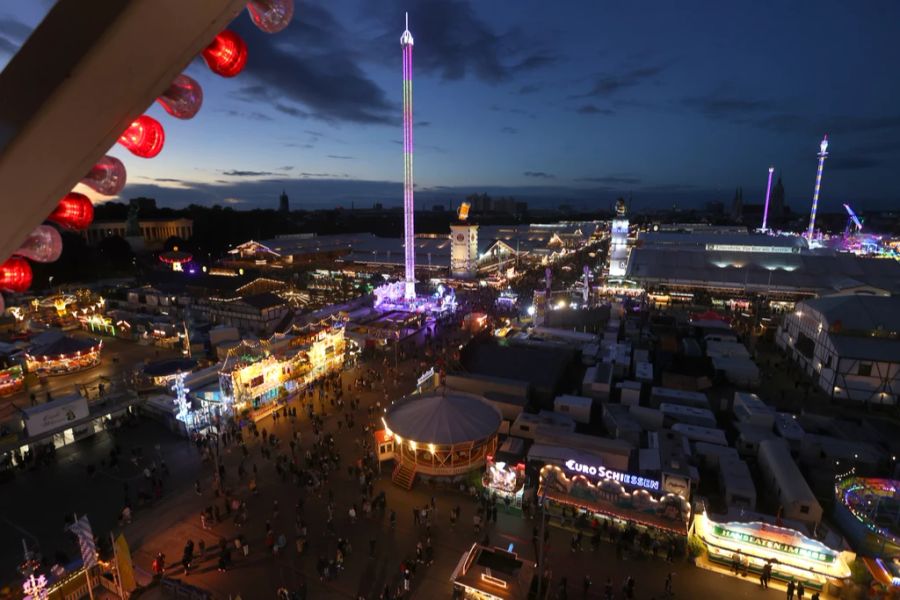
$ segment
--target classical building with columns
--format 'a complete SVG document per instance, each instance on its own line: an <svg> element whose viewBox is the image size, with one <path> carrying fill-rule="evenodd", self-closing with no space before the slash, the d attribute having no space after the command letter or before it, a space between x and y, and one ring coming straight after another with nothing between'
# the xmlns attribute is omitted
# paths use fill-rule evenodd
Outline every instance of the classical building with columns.
<svg viewBox="0 0 900 600"><path fill-rule="evenodd" d="M174 219L139 219L139 225L140 233L146 248L151 249L160 247L168 238L175 236L185 240L189 239L193 233L193 220L185 218L178 218ZM84 232L88 244L95 245L106 237L117 236L126 238L127 221L108 221L106 222L93 222Z"/></svg>

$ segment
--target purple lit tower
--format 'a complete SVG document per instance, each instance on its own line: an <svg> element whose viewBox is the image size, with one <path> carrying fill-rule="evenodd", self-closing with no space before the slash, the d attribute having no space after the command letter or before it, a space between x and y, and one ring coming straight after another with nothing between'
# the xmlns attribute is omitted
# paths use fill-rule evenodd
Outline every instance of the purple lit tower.
<svg viewBox="0 0 900 600"><path fill-rule="evenodd" d="M818 201L822 176L825 160L828 155L827 149L828 145L827 134L820 143L820 151L818 154L818 166L813 198L807 235L808 241L812 241L814 236L814 232Z"/></svg>
<svg viewBox="0 0 900 600"><path fill-rule="evenodd" d="M405 280L404 297L407 301L416 299L415 282L414 206L413 159L412 70L412 54L414 42L413 37L408 28L408 12L406 18L406 28L401 37L401 42L403 61L403 147L404 169L404 236L405 258Z"/></svg>

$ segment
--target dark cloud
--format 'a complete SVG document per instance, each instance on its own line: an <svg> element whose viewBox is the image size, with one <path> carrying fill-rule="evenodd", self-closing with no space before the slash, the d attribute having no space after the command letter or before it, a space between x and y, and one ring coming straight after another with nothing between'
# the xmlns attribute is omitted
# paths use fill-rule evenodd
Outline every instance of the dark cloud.
<svg viewBox="0 0 900 600"><path fill-rule="evenodd" d="M279 171L290 171L294 169L294 166L289 166L283 166L278 168Z"/></svg>
<svg viewBox="0 0 900 600"><path fill-rule="evenodd" d="M654 79L664 71L665 67L657 65L652 65L622 70L615 74L605 74L597 75L590 90L583 94L573 97L577 98L594 97L605 98L615 94L625 89L632 88Z"/></svg>
<svg viewBox="0 0 900 600"><path fill-rule="evenodd" d="M235 177L254 177L271 176L276 174L276 173L265 171L235 170L228 170L222 172L224 176Z"/></svg>
<svg viewBox="0 0 900 600"><path fill-rule="evenodd" d="M502 133L507 134L516 134L520 131L518 129L510 126L505 126L500 129L501 134Z"/></svg>
<svg viewBox="0 0 900 600"><path fill-rule="evenodd" d="M402 204L402 181L355 180L346 174L300 173L293 176L264 179L237 179L224 183L187 183L177 188L133 182L127 186L123 198L143 196L156 198L160 206L184 207L190 204L212 205L223 204L228 197L242 199L242 209L272 208L274 199L284 190L293 198L303 198L301 202L291 203L297 208L315 209L349 205L368 206L375 202L396 207ZM730 199L733 189L725 190L678 183L660 183L637 187L599 184L590 186L569 187L554 184L554 179L538 178L535 185L507 186L500 185L456 186L441 185L416 187L417 205L423 208L435 203L444 204L473 193L487 193L493 196L511 196L528 202L530 206L553 208L565 201L577 209L610 210L617 197L633 197L632 210L697 206L709 201ZM885 199L873 198L872 203L884 203Z"/></svg>
<svg viewBox="0 0 900 600"><path fill-rule="evenodd" d="M15 54L32 31L31 27L9 16L0 17L0 54L6 54L11 55Z"/></svg>
<svg viewBox="0 0 900 600"><path fill-rule="evenodd" d="M20 45L30 34L33 28L9 16L0 17L0 36L19 43Z"/></svg>
<svg viewBox="0 0 900 600"><path fill-rule="evenodd" d="M431 123L430 121L418 121L414 124L416 128L420 127L428 127L432 124Z"/></svg>
<svg viewBox="0 0 900 600"><path fill-rule="evenodd" d="M386 123L396 121L397 111L384 92L357 64L357 57L347 40L353 39L326 8L313 4L304 4L302 16L298 14L287 29L275 36L262 33L246 18L236 19L232 25L245 40L251 49L243 76L258 83L243 87L239 96L246 100L268 103L282 113L298 117L362 123Z"/></svg>
<svg viewBox="0 0 900 600"><path fill-rule="evenodd" d="M771 111L774 107L774 103L768 100L748 98L750 97L714 94L706 96L685 98L682 104L711 118L727 118L744 117L756 113Z"/></svg>
<svg viewBox="0 0 900 600"><path fill-rule="evenodd" d="M157 182L168 183L188 183L185 181L180 179L174 178L152 178L148 177L147 179Z"/></svg>
<svg viewBox="0 0 900 600"><path fill-rule="evenodd" d="M537 115L534 113L522 108L516 107L508 107L496 104L489 105L489 110L496 112L502 112L517 115L526 116L530 118L535 119Z"/></svg>
<svg viewBox="0 0 900 600"><path fill-rule="evenodd" d="M547 179L552 179L556 177L552 174L541 171L526 171L522 173L524 176L532 178Z"/></svg>
<svg viewBox="0 0 900 600"><path fill-rule="evenodd" d="M294 106L287 105L277 101L273 106L277 111L290 116L301 118L308 118L312 115L307 111L298 108ZM326 120L331 120L331 117L320 117Z"/></svg>
<svg viewBox="0 0 900 600"><path fill-rule="evenodd" d="M285 147L300 148L304 148L309 149L314 147L314 145L309 143L286 142L283 144Z"/></svg>
<svg viewBox="0 0 900 600"><path fill-rule="evenodd" d="M338 155L333 155L329 154L328 157L329 158L343 160L353 160L356 158L352 156Z"/></svg>
<svg viewBox="0 0 900 600"><path fill-rule="evenodd" d="M522 95L526 95L535 93L543 89L544 86L541 84L537 84L534 83L521 86L518 91L518 94Z"/></svg>
<svg viewBox="0 0 900 600"><path fill-rule="evenodd" d="M245 119L255 121L272 121L273 117L257 111L242 111L230 109L224 110L221 109L217 111L229 117Z"/></svg>
<svg viewBox="0 0 900 600"><path fill-rule="evenodd" d="M842 170L846 171L867 169L883 165L884 161L875 157L859 156L836 156L830 160L828 166L829 170Z"/></svg>
<svg viewBox="0 0 900 600"><path fill-rule="evenodd" d="M587 115L595 115L599 114L606 115L611 115L615 113L612 109L604 108L600 108L593 104L588 104L579 107L576 110L577 113Z"/></svg>
<svg viewBox="0 0 900 600"><path fill-rule="evenodd" d="M576 179L575 181L582 182L598 183L610 185L636 185L643 181L639 177L628 175L608 175L606 176L585 177Z"/></svg>
<svg viewBox="0 0 900 600"><path fill-rule="evenodd" d="M414 37L420 36L428 42L415 48L415 67L418 72L435 73L445 80L458 80L470 76L489 83L497 83L513 79L517 76L543 68L556 62L557 58L549 43L518 29L499 31L476 15L474 3L463 0L420 0L416 5L417 10L410 20L410 29ZM377 14L385 33L374 41L378 49L371 56L384 56L383 48L391 47L399 58L399 53L396 49L399 27L404 21L404 11L410 7L404 0L391 0L386 10L379 10Z"/></svg>

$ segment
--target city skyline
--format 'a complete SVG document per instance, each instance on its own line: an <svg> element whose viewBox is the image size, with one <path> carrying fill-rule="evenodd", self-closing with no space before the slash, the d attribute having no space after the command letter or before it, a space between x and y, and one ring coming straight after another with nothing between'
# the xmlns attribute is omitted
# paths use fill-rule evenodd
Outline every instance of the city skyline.
<svg viewBox="0 0 900 600"><path fill-rule="evenodd" d="M863 212L897 205L889 174L900 149L895 139L900 117L892 102L900 86L880 57L898 54L900 44L889 35L900 9L886 2L851 8L835 2L782 6L763 2L734 11L697 2L651 11L578 2L562 10L528 1L517 11L453 0L431 0L414 4L391 1L375 14L358 2L300 4L292 25L277 37L259 33L242 14L232 26L246 39L251 53L246 72L234 80L217 80L196 61L186 71L205 87L205 104L196 119L182 123L164 117L158 105L147 112L163 121L169 144L155 160L140 160L115 147L111 153L125 161L131 179L121 197L154 196L160 205L219 204L243 208L275 208L283 188L295 208L403 203L400 57L396 51L396 29L410 9L410 27L425 41L417 49L416 125L418 141L416 194L421 208L479 192L514 196L540 206L555 201L599 209L607 209L618 195L633 195L635 209L664 206L696 207L711 199L729 202L736 186L743 186L746 203L763 204L768 166L784 179L788 204L802 214L810 209L818 142L826 132L833 146L822 186L821 209L834 212L846 201ZM7 61L50 5L42 1L0 12L0 61ZM843 44L842 32L852 25L866 44Z"/></svg>

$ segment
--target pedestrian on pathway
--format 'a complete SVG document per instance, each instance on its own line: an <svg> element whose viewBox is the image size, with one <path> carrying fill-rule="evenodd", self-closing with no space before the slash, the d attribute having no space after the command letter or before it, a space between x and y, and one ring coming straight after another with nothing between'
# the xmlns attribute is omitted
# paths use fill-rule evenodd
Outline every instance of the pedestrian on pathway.
<svg viewBox="0 0 900 600"><path fill-rule="evenodd" d="M791 579L788 583L786 592L787 596L787 600L793 600L794 596L795 586L793 579Z"/></svg>
<svg viewBox="0 0 900 600"><path fill-rule="evenodd" d="M805 593L805 589L802 581L798 583L796 589L796 593L798 600L803 600L804 595Z"/></svg>
<svg viewBox="0 0 900 600"><path fill-rule="evenodd" d="M587 573L584 577L583 586L583 598L587 600L589 593L592 582L590 577Z"/></svg>

